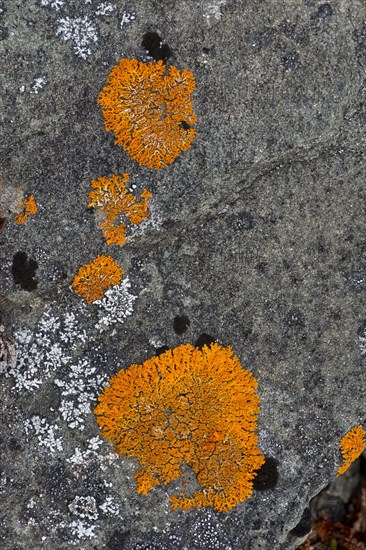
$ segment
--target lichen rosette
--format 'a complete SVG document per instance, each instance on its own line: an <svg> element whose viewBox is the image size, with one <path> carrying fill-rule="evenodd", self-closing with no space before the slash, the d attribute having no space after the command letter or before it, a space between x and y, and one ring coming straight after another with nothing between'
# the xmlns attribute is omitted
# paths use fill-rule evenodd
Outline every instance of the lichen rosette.
<svg viewBox="0 0 366 550"><path fill-rule="evenodd" d="M94 411L103 436L113 444L120 455L137 458L140 466L135 475L138 493L147 494L156 484L165 485L183 475L182 464L189 465L202 489L170 496L171 507L187 510L193 507L211 506L218 511L227 511L251 496L256 472L264 464L264 457L257 445L256 427L259 408L259 399L256 391L257 382L252 374L243 368L230 347L222 347L215 343L200 350L187 343L145 361L142 365L133 364L126 370L119 371L112 379L99 398L99 403Z"/></svg>
<svg viewBox="0 0 366 550"><path fill-rule="evenodd" d="M195 78L189 70L179 70L173 66L167 67L160 61L148 64L132 59L122 58L117 66L113 68L107 80L108 84L100 92L98 102L102 107L106 131L111 131L115 134L116 140L140 165L150 168L159 169L167 166L173 162L181 152L189 149L196 134L194 126L196 119L190 97L195 87Z"/></svg>

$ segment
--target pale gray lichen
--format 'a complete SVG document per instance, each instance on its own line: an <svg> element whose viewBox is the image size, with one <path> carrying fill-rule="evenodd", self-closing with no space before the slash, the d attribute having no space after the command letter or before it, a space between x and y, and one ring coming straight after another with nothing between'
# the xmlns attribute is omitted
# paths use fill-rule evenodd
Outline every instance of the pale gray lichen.
<svg viewBox="0 0 366 550"><path fill-rule="evenodd" d="M91 539L96 537L95 531L96 527L95 525L91 525L84 521L78 519L73 521L69 523L69 528L71 535L77 539L82 540ZM74 540L70 543L74 545L79 544L78 540Z"/></svg>
<svg viewBox="0 0 366 550"><path fill-rule="evenodd" d="M65 0L40 0L40 6L46 8L51 9L57 12L56 27L56 36L60 37L64 42L68 42L72 44L74 54L81 59L86 60L93 52L93 47L99 40L99 29L95 18L115 15L117 17L118 12L116 3L106 1L98 2L92 2L92 0L84 0L84 7L82 11L79 15L75 15L75 13ZM125 10L122 16L121 27L132 22L136 17L134 12L129 13Z"/></svg>
<svg viewBox="0 0 366 550"><path fill-rule="evenodd" d="M131 23L136 19L136 13L134 12L128 12L124 11L122 15L122 19L120 23L120 27L122 28L122 27Z"/></svg>
<svg viewBox="0 0 366 550"><path fill-rule="evenodd" d="M358 344L361 356L366 356L366 328L365 328L362 333L362 334L358 336Z"/></svg>
<svg viewBox="0 0 366 550"><path fill-rule="evenodd" d="M87 520L96 520L99 516L98 512L95 498L90 496L79 496L77 495L69 505L69 510L75 515L82 519Z"/></svg>
<svg viewBox="0 0 366 550"><path fill-rule="evenodd" d="M64 6L65 2L64 0L40 0L40 5L43 7L49 7L55 10L56 11L58 11Z"/></svg>
<svg viewBox="0 0 366 550"><path fill-rule="evenodd" d="M62 38L65 42L70 41L73 43L73 50L76 55L84 60L88 58L92 53L91 46L94 43L98 42L98 31L96 26L92 20L87 16L81 17L65 17L58 20L58 26L56 34Z"/></svg>
<svg viewBox="0 0 366 550"><path fill-rule="evenodd" d="M7 371L6 376L14 378L14 389L18 391L25 390L29 391L39 388L57 369L70 363L71 359L69 355L71 344L75 345L78 341L85 342L87 338L85 330L81 330L79 323L73 313L66 313L63 318L54 315L48 308L39 321L34 332L26 328L21 328L16 331L14 336L17 355L17 362ZM56 334L59 341L54 340Z"/></svg>
<svg viewBox="0 0 366 550"><path fill-rule="evenodd" d="M100 308L100 318L95 328L102 331L108 329L113 325L117 323L123 323L128 316L132 315L134 302L138 297L130 293L131 284L127 276L120 285L116 285L106 292L103 299L92 302Z"/></svg>
<svg viewBox="0 0 366 550"><path fill-rule="evenodd" d="M116 499L112 496L108 496L105 500L99 507L106 516L110 516L111 517L115 516L119 516L120 512L120 506Z"/></svg>
<svg viewBox="0 0 366 550"><path fill-rule="evenodd" d="M87 468L90 463L98 463L98 465L102 471L106 471L112 463L114 463L120 456L115 452L110 450L106 443L99 435L90 439L85 450L83 450L79 447L75 448L73 455L65 460L77 470Z"/></svg>
<svg viewBox="0 0 366 550"><path fill-rule="evenodd" d="M63 444L62 439L56 436L56 432L59 432L60 428L56 425L50 425L46 419L39 416L34 415L29 419L24 422L24 429L27 436L37 435L39 447L43 447L52 453L59 452L63 450Z"/></svg>
<svg viewBox="0 0 366 550"><path fill-rule="evenodd" d="M61 404L59 410L63 419L67 422L69 428L74 429L84 430L85 426L85 416L92 412L92 406L101 390L107 381L108 377L104 374L98 374L95 367L91 366L87 359L81 359L75 364L71 366L66 380L55 378L54 383L61 388Z"/></svg>
<svg viewBox="0 0 366 550"><path fill-rule="evenodd" d="M116 8L117 7L113 4L109 2L103 2L99 4L98 4L96 8L95 14L98 16L106 16L111 15Z"/></svg>
<svg viewBox="0 0 366 550"><path fill-rule="evenodd" d="M228 0L203 0L201 3L201 7L203 14L205 18L209 23L216 22L220 20L222 16L221 8L225 6Z"/></svg>
<svg viewBox="0 0 366 550"><path fill-rule="evenodd" d="M4 325L0 325L0 372L4 370L8 367L11 368L15 368L16 364L16 356L17 358L16 351L14 345L14 340L7 335Z"/></svg>
<svg viewBox="0 0 366 550"><path fill-rule="evenodd" d="M34 94L38 94L40 90L42 90L47 83L47 79L45 75L40 75L39 77L35 77L33 80L31 87L30 93Z"/></svg>

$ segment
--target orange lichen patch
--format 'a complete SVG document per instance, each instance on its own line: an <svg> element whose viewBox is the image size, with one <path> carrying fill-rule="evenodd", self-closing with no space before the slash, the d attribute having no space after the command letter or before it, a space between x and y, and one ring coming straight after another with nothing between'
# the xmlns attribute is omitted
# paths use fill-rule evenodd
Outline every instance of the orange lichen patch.
<svg viewBox="0 0 366 550"><path fill-rule="evenodd" d="M193 74L187 70L179 70L172 66L168 68L161 62L146 64L135 59L121 59L118 65L113 68L107 80L108 84L100 93L98 103L102 106L106 131L113 131L117 142L140 164L152 168L159 169L172 163L181 152L189 149L196 134L195 130L191 127L196 121L190 96L196 86Z"/></svg>
<svg viewBox="0 0 366 550"><path fill-rule="evenodd" d="M91 187L94 189L89 194L90 201L87 207L97 207L101 209L103 218L100 226L108 244L115 243L113 244L121 245L125 243L126 223L122 222L116 225L116 222L121 215L125 215L132 224L138 224L148 217L148 200L152 195L145 188L141 194L142 201L138 202L136 197L127 190L126 183L129 178L128 174L122 174L122 176L112 175L110 178L102 177L91 182Z"/></svg>
<svg viewBox="0 0 366 550"><path fill-rule="evenodd" d="M345 435L340 441L340 447L344 464L340 466L337 472L337 476L344 473L350 466L362 453L366 446L366 433L364 429L360 426L356 426Z"/></svg>
<svg viewBox="0 0 366 550"><path fill-rule="evenodd" d="M17 224L22 224L26 222L31 215L35 215L37 212L37 206L33 195L31 195L28 199L24 199L21 212L16 216L15 220Z"/></svg>
<svg viewBox="0 0 366 550"><path fill-rule="evenodd" d="M138 493L147 494L155 485L168 483L183 475L181 467L185 462L195 473L202 490L170 497L172 507L187 510L193 507L211 506L218 511L227 511L251 496L256 471L264 464L264 457L257 445L256 427L259 408L259 399L256 392L257 382L251 373L244 369L230 347L222 347L215 343L200 350L189 344L181 345L158 356L147 360L141 365L133 364L126 370L121 370L110 380L110 384L99 397L99 403L94 411L103 436L114 444L119 454L137 458L141 466L135 474Z"/></svg>
<svg viewBox="0 0 366 550"><path fill-rule="evenodd" d="M92 263L81 266L78 273L75 277L71 286L75 292L79 293L89 304L99 299L102 299L104 295L104 291L107 290L113 286L119 284L124 272L120 265L115 262L111 256L99 255Z"/></svg>

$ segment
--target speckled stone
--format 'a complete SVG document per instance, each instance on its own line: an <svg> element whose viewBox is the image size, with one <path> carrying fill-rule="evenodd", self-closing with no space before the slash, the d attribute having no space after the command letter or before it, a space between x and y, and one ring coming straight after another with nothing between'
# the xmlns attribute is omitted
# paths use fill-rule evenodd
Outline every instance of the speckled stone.
<svg viewBox="0 0 366 550"><path fill-rule="evenodd" d="M333 479L341 460L338 441L353 425L366 423L366 211L365 124L366 8L363 0L280 2L273 0L163 0L110 0L1 0L0 5L0 134L0 177L6 189L19 190L19 196L35 195L39 213L22 226L14 224L14 192L0 190L0 218L9 217L0 234L0 320L16 343L19 361L2 372L0 541L2 550L40 549L175 550L293 550L303 541L310 526L308 501ZM179 490L182 480L138 496L133 477L138 463L116 455L100 437L92 411L98 394L114 372L186 341L198 345L214 340L229 346L258 379L261 404L258 433L266 464L256 480L253 497L225 515L206 508L187 512L170 510L168 495ZM150 54L194 73L197 86L192 98L197 116L197 137L190 150L181 154L171 166L158 172L137 166L104 130L101 110L95 101L110 71L122 56L151 61ZM95 212L87 207L90 180L126 171L136 194L146 187L153 195L149 221L130 230L125 247L106 246ZM80 265L91 261L99 254L109 254L123 266L129 282L112 293L107 302L87 306L69 287ZM148 33L158 33L162 43L153 42Z"/></svg>

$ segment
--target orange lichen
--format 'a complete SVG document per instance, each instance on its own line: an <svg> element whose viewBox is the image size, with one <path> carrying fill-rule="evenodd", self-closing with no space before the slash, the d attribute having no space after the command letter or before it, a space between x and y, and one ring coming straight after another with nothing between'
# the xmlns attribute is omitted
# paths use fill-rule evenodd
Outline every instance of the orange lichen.
<svg viewBox="0 0 366 550"><path fill-rule="evenodd" d="M103 436L114 444L119 454L137 458L140 466L135 475L138 493L147 494L155 485L168 483L184 475L180 467L184 464L188 465L196 475L201 488L192 493L186 492L170 498L172 509L210 506L219 511L227 511L251 496L256 471L264 464L264 457L257 445L256 425L259 408L259 399L256 392L257 382L251 373L244 369L230 347L225 348L214 343L200 350L189 344L181 345L158 356L147 360L141 365L133 364L126 370L121 370L110 380L110 384L99 397L99 403L94 411Z"/></svg>
<svg viewBox="0 0 366 550"><path fill-rule="evenodd" d="M343 465L338 468L337 475L338 476L346 471L347 471L350 466L362 453L366 446L366 433L364 429L360 426L356 426L345 435L340 441L340 447L343 460Z"/></svg>
<svg viewBox="0 0 366 550"><path fill-rule="evenodd" d="M141 194L142 201L138 202L136 197L127 191L126 184L129 178L128 174L122 174L122 176L112 175L110 178L102 177L91 182L91 186L94 190L89 193L90 202L88 203L88 207L97 207L101 209L103 218L100 226L108 244L115 243L113 244L121 245L125 243L126 223L122 222L116 225L116 221L124 214L132 224L138 224L148 217L148 200L152 195L145 188Z"/></svg>
<svg viewBox="0 0 366 550"><path fill-rule="evenodd" d="M196 134L195 130L191 127L196 121L190 96L196 86L193 74L187 70L179 70L172 66L168 68L161 62L146 64L135 59L121 59L118 65L113 68L107 80L108 84L100 93L98 102L102 107L106 130L114 132L117 141L139 164L152 168L159 169L172 163L181 152L189 149Z"/></svg>
<svg viewBox="0 0 366 550"><path fill-rule="evenodd" d="M81 266L71 285L74 291L80 294L89 304L99 299L102 299L104 295L104 291L107 290L113 286L119 284L124 272L120 265L115 262L111 256L99 255L93 262Z"/></svg>
<svg viewBox="0 0 366 550"><path fill-rule="evenodd" d="M24 199L24 200L21 207L22 209L16 217L15 220L17 224L22 224L26 222L31 215L35 215L37 212L37 206L33 195L31 195L28 199Z"/></svg>

